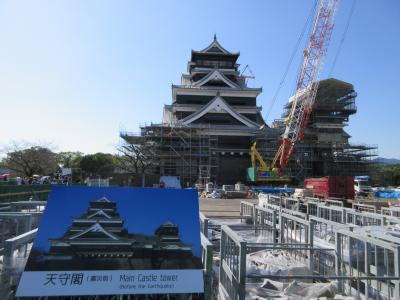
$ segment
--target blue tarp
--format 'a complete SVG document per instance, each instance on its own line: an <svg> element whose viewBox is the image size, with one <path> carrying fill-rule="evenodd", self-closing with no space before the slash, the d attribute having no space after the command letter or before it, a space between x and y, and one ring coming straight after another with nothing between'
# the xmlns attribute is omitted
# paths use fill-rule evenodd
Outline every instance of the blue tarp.
<svg viewBox="0 0 400 300"><path fill-rule="evenodd" d="M252 189L255 190L253 191L266 193L273 194L288 193L290 194L294 193L294 189L292 188L273 187L267 188L269 187L256 187Z"/></svg>
<svg viewBox="0 0 400 300"><path fill-rule="evenodd" d="M375 197L380 198L400 198L400 192L398 191L393 191L387 190L389 191L379 191L375 192Z"/></svg>

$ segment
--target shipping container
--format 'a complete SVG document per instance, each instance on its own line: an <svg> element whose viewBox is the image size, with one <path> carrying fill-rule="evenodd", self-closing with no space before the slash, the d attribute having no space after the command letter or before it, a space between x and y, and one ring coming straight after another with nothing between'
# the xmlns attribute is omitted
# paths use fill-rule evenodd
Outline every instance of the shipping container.
<svg viewBox="0 0 400 300"><path fill-rule="evenodd" d="M305 188L312 190L315 197L324 198L333 198L354 199L354 181L353 177L349 176L325 176L327 177L315 178L309 178L305 179L304 184Z"/></svg>

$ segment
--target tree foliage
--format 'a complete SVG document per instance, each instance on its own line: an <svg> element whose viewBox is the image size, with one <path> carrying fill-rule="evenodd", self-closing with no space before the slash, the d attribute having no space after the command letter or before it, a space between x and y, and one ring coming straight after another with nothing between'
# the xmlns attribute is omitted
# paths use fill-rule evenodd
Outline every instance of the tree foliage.
<svg viewBox="0 0 400 300"><path fill-rule="evenodd" d="M35 174L40 175L49 175L57 171L58 167L57 163L56 154L46 147L37 145L19 145L14 143L6 149L6 156L3 160L3 165L20 176L25 176L30 177Z"/></svg>
<svg viewBox="0 0 400 300"><path fill-rule="evenodd" d="M78 151L74 152L70 151L64 151L66 152L61 152L57 153L57 160L58 164L65 168L79 168L80 161L82 160L83 154L83 153Z"/></svg>
<svg viewBox="0 0 400 300"><path fill-rule="evenodd" d="M79 163L79 167L89 176L99 176L103 178L109 177L114 171L115 167L115 163L113 155L105 153L98 153L94 154L84 155L81 159Z"/></svg>
<svg viewBox="0 0 400 300"><path fill-rule="evenodd" d="M400 164L389 165L385 164L375 164L370 167L370 170L372 182L373 185L384 186L396 186L394 187L400 186Z"/></svg>

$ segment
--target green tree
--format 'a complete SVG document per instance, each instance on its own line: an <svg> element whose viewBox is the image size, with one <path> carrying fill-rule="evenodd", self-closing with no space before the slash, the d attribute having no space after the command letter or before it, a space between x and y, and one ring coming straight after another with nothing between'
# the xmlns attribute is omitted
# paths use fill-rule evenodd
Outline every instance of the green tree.
<svg viewBox="0 0 400 300"><path fill-rule="evenodd" d="M66 152L61 152L57 153L57 160L58 164L65 168L79 168L79 165L81 160L83 156L83 153L78 151L74 152L70 151L64 151Z"/></svg>
<svg viewBox="0 0 400 300"><path fill-rule="evenodd" d="M93 176L99 176L105 178L111 176L114 171L115 167L115 161L113 155L105 153L97 153L95 154L91 154L83 156L79 162L79 166L86 175Z"/></svg>
<svg viewBox="0 0 400 300"><path fill-rule="evenodd" d="M396 186L394 187L400 186L400 165L398 164L391 165L383 164L375 164L370 167L370 170L372 182L373 185L384 186Z"/></svg>
<svg viewBox="0 0 400 300"><path fill-rule="evenodd" d="M43 146L33 145L19 145L14 143L6 149L6 156L3 160L3 165L20 176L25 176L30 177L35 174L42 175L49 175L57 171L58 167L57 163L56 154L48 148Z"/></svg>

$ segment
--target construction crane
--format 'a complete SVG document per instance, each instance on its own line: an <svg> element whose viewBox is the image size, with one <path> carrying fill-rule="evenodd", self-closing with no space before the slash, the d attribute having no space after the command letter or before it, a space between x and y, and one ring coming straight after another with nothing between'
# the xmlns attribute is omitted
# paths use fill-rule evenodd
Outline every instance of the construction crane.
<svg viewBox="0 0 400 300"><path fill-rule="evenodd" d="M261 155L258 151L256 147L256 141L251 147L250 151L251 157L252 167L247 169L247 179L252 182L258 183L285 182L290 182L289 178L280 176L276 169L271 169L269 165L265 162Z"/></svg>
<svg viewBox="0 0 400 300"><path fill-rule="evenodd" d="M249 65L250 64L247 64L241 73L239 77L243 79L245 84L247 84L249 79L253 79L254 81L255 77ZM248 71L250 75L245 75L246 70L248 70Z"/></svg>
<svg viewBox="0 0 400 300"><path fill-rule="evenodd" d="M338 5L339 0L320 0L316 16L313 25L307 48L303 53L303 63L297 81L295 95L288 100L291 102L291 109L287 119L285 121L285 130L281 138L280 146L270 166L266 164L263 168L270 172L272 182L277 176L283 178L282 171L287 165L293 153L295 147L298 142L302 140L315 100L318 88L318 77L322 67L323 61L326 55L328 46L332 33L335 21L335 15ZM275 166L279 159L279 167ZM253 168L256 167L252 161ZM263 180L268 182L268 179Z"/></svg>

